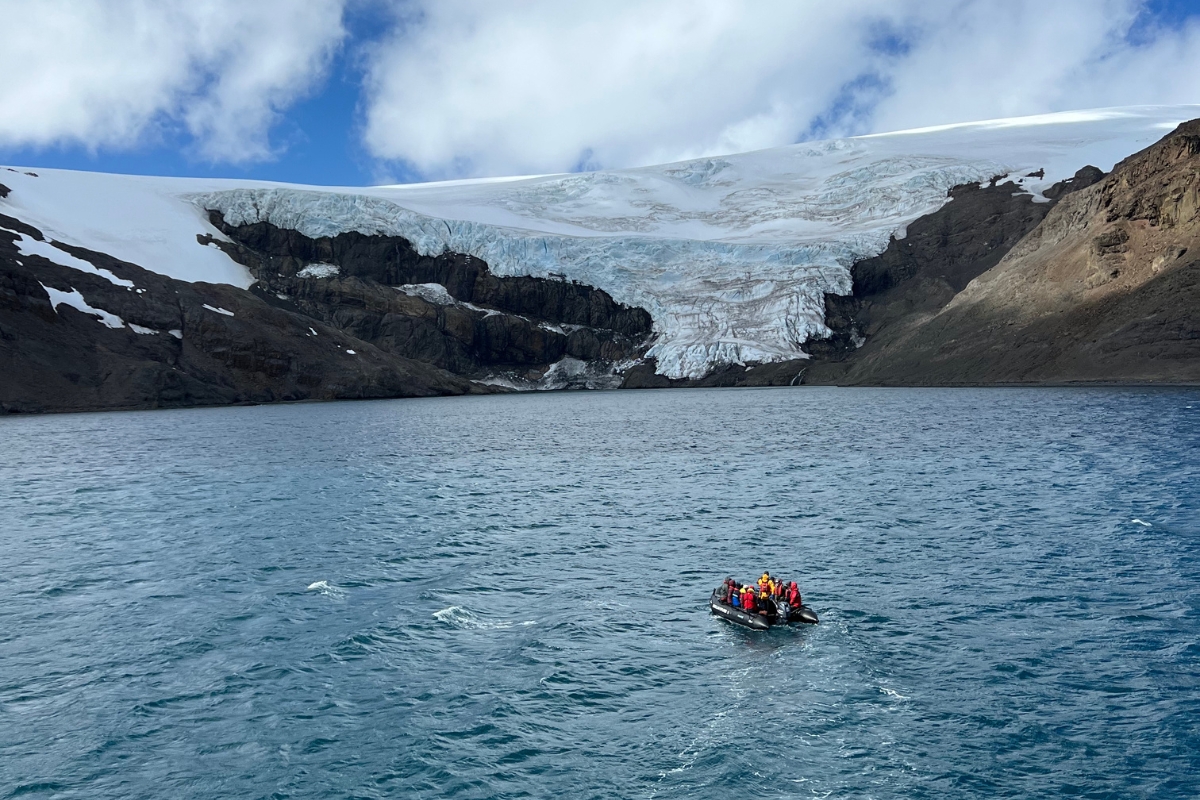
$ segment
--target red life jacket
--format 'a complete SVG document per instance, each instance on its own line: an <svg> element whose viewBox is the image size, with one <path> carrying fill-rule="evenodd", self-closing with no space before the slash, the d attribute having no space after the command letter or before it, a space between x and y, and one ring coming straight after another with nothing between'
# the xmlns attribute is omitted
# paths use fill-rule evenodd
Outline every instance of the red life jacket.
<svg viewBox="0 0 1200 800"><path fill-rule="evenodd" d="M754 593L749 591L743 594L743 608L748 611L752 611L756 610Z"/></svg>
<svg viewBox="0 0 1200 800"><path fill-rule="evenodd" d="M801 595L797 588L790 588L789 590L787 599L790 605L797 606L801 605Z"/></svg>

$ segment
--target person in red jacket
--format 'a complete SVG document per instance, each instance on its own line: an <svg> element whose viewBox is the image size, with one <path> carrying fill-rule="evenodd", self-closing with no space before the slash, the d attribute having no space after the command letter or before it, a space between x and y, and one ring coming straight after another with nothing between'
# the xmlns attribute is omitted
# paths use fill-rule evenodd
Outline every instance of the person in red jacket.
<svg viewBox="0 0 1200 800"><path fill-rule="evenodd" d="M802 604L802 598L796 582L792 581L788 587L786 598L788 603L794 608L799 608Z"/></svg>
<svg viewBox="0 0 1200 800"><path fill-rule="evenodd" d="M753 590L748 588L743 592L742 599L742 609L748 613L757 613L757 604L755 598L755 594Z"/></svg>

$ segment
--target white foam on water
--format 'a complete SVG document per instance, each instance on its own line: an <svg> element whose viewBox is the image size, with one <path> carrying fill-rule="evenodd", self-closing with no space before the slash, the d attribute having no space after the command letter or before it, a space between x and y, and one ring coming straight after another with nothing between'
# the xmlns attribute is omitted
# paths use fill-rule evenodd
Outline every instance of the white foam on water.
<svg viewBox="0 0 1200 800"><path fill-rule="evenodd" d="M1152 525L1151 523L1143 521L1137 518L1135 518L1131 520L1131 524L1132 523L1141 525L1145 527L1151 527Z"/></svg>
<svg viewBox="0 0 1200 800"><path fill-rule="evenodd" d="M503 630L515 627L526 627L536 624L535 620L520 621L506 620L484 620L469 609L458 605L453 605L433 613L433 618L457 628L464 629L489 630Z"/></svg>
<svg viewBox="0 0 1200 800"><path fill-rule="evenodd" d="M878 691L887 696L899 700L906 701L910 698L901 694L890 688L881 686Z"/></svg>
<svg viewBox="0 0 1200 800"><path fill-rule="evenodd" d="M321 595L340 599L346 596L345 590L325 580L319 580L306 587L306 591L311 591L320 593Z"/></svg>

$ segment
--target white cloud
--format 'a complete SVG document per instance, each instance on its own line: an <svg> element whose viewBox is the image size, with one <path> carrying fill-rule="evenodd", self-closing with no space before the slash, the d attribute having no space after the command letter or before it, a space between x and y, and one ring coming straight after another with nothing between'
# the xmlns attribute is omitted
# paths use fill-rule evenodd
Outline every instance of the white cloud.
<svg viewBox="0 0 1200 800"><path fill-rule="evenodd" d="M890 75L892 93L875 108L871 125L876 131L1084 108L1145 104L1200 102L1200 25L1187 25L1175 30L1149 30L1145 42L1134 45L1128 36L1144 4L1135 0L1007 0L1002 4L983 2L956 3L936 19L926 21L910 54L896 64Z"/></svg>
<svg viewBox="0 0 1200 800"><path fill-rule="evenodd" d="M364 136L368 149L379 158L403 161L427 176L490 175L636 165L786 144L808 131L837 135L1104 105L1200 101L1200 27L1147 31L1140 45L1127 38L1144 6L1142 0L847 0L837 3L705 0L574 2L535 0L485 3L468 0L423 0L400 7L407 13L392 35L369 52Z"/></svg>
<svg viewBox="0 0 1200 800"><path fill-rule="evenodd" d="M342 21L343 0L39 0L0 0L0 76L0 147L80 144L88 148L133 147L165 125L181 125L195 138L198 154L213 161L244 162L270 157L269 130L280 110L315 86L344 36Z"/></svg>
<svg viewBox="0 0 1200 800"><path fill-rule="evenodd" d="M365 137L371 151L382 158L405 159L427 174L565 170L587 161L606 166L645 163L720 150L747 150L787 141L833 100L840 86L876 61L868 45L873 26L894 19L893 2L865 0L850 4L793 3L789 0L733 3L722 0L669 0L658 2L565 3L549 0L487 4L461 0L425 2L420 18L405 20L394 37L378 46L370 60Z"/></svg>

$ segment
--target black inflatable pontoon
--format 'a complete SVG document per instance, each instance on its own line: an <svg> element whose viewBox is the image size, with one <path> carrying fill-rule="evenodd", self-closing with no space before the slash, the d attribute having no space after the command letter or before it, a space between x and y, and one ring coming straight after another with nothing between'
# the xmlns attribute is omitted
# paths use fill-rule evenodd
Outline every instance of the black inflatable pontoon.
<svg viewBox="0 0 1200 800"><path fill-rule="evenodd" d="M802 605L798 608L793 608L785 602L773 603L776 607L774 612L765 616L757 613L752 614L719 600L715 589L710 598L711 612L733 623L755 630L766 630L774 624L818 624L819 620L816 614L808 607Z"/></svg>

